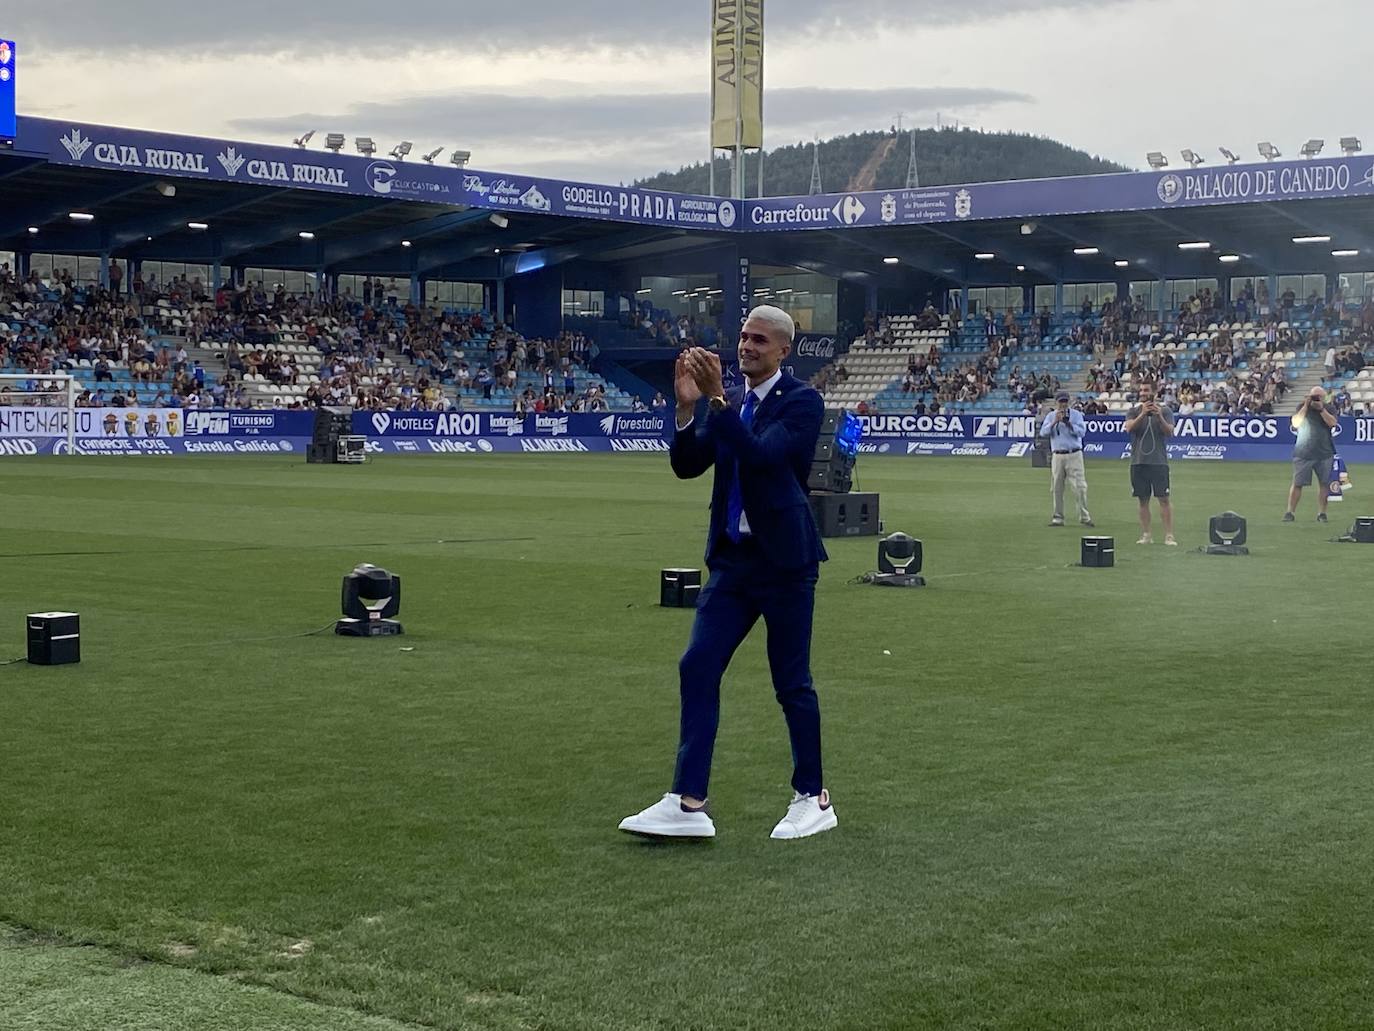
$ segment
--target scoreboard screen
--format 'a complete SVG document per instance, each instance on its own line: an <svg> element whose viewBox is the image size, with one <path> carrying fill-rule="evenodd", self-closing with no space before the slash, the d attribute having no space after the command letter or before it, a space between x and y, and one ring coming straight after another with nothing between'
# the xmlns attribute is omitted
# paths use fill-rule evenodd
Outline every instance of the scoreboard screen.
<svg viewBox="0 0 1374 1031"><path fill-rule="evenodd" d="M17 125L16 116L16 81L15 77L16 57L16 47L13 41L0 38L0 146L9 146L13 144L16 134Z"/></svg>

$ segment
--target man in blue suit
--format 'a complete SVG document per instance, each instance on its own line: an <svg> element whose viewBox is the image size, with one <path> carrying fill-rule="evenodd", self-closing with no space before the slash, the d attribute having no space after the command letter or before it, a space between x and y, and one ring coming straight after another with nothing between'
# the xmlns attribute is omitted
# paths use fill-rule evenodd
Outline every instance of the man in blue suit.
<svg viewBox="0 0 1374 1031"><path fill-rule="evenodd" d="M653 837L714 838L715 828L707 803L707 789L719 716L720 683L732 655L761 616L767 627L767 651L774 689L786 721L793 753L793 799L771 834L774 839L802 838L836 827L837 818L822 780L819 705L810 674L809 658L818 563L827 559L804 489L823 418L823 402L816 391L780 370L794 338L794 320L778 307L762 306L751 311L740 332L738 360L746 385L725 391L719 357L698 347L681 354L675 370L676 432L671 447L671 465L678 478L696 478L715 466L706 562L711 574L700 594L691 639L680 663L680 741L672 790L652 806L620 822L620 830Z"/></svg>

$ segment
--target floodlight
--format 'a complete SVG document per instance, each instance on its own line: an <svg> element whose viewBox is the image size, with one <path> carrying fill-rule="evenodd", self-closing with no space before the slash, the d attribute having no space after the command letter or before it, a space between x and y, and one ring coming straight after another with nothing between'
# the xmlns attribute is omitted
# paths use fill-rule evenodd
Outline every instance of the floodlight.
<svg viewBox="0 0 1374 1031"><path fill-rule="evenodd" d="M325 147L337 154L344 146L347 141L343 133L330 133L326 135Z"/></svg>
<svg viewBox="0 0 1374 1031"><path fill-rule="evenodd" d="M467 150L460 150L454 149L451 154L450 160L452 164L458 167L466 167L471 157L471 152Z"/></svg>
<svg viewBox="0 0 1374 1031"><path fill-rule="evenodd" d="M68 214L69 219L75 222L86 223L93 221L95 219L95 215L91 213L78 211L73 211Z"/></svg>
<svg viewBox="0 0 1374 1031"><path fill-rule="evenodd" d="M313 129L306 132L300 137L293 139L293 144L299 148L305 148L315 133L316 130Z"/></svg>
<svg viewBox="0 0 1374 1031"><path fill-rule="evenodd" d="M1204 163L1204 159L1191 149L1185 149L1181 151L1181 156L1186 163L1192 168L1196 168Z"/></svg>
<svg viewBox="0 0 1374 1031"><path fill-rule="evenodd" d="M1300 152L1303 157L1310 159L1320 154L1324 147L1324 140L1314 138L1306 141L1301 148Z"/></svg>
<svg viewBox="0 0 1374 1031"><path fill-rule="evenodd" d="M1362 149L1361 141L1356 137L1342 137L1340 140L1340 145L1343 152L1346 156L1352 156L1357 153Z"/></svg>
<svg viewBox="0 0 1374 1031"><path fill-rule="evenodd" d="M1091 256L1099 254L1099 248L1090 246L1073 248L1073 254L1080 256Z"/></svg>
<svg viewBox="0 0 1374 1031"><path fill-rule="evenodd" d="M35 226L30 226L27 228L27 232L32 235L35 235L39 233L39 228Z"/></svg>
<svg viewBox="0 0 1374 1031"><path fill-rule="evenodd" d="M1222 263L1226 263L1230 264L1239 262L1241 259L1240 255L1234 254L1223 254L1218 257L1218 261Z"/></svg>
<svg viewBox="0 0 1374 1031"><path fill-rule="evenodd" d="M426 154L422 155L422 159L427 163L432 164L437 157L443 150L444 148L441 146L436 148L432 151Z"/></svg>
<svg viewBox="0 0 1374 1031"><path fill-rule="evenodd" d="M376 147L374 141L368 137L357 137L355 140L355 146L359 153L371 157L376 151Z"/></svg>
<svg viewBox="0 0 1374 1031"><path fill-rule="evenodd" d="M873 584L907 587L925 586L925 580L919 574L922 567L923 555L922 542L901 531L897 531L880 540L878 546L878 573L872 579Z"/></svg>
<svg viewBox="0 0 1374 1031"><path fill-rule="evenodd" d="M1358 256L1361 252L1357 249L1345 248L1347 249L1335 249L1331 251L1332 257L1344 258Z"/></svg>
<svg viewBox="0 0 1374 1031"><path fill-rule="evenodd" d="M314 232L310 231L300 231L297 236L303 240L313 240L315 236Z"/></svg>
<svg viewBox="0 0 1374 1031"><path fill-rule="evenodd" d="M1177 246L1179 250L1187 251L1198 250L1206 250L1211 248L1211 243L1207 241L1190 241L1186 242L1180 242Z"/></svg>
<svg viewBox="0 0 1374 1031"><path fill-rule="evenodd" d="M1240 158L1236 154L1225 147L1218 147L1219 151L1228 164L1234 165L1239 162Z"/></svg>
<svg viewBox="0 0 1374 1031"><path fill-rule="evenodd" d="M1118 259L1114 261L1114 266L1118 268L1124 268L1129 267L1129 260L1123 259Z"/></svg>
<svg viewBox="0 0 1374 1031"><path fill-rule="evenodd" d="M400 142L391 150L390 155L397 160L403 160L411 151L413 146L412 142L404 140Z"/></svg>
<svg viewBox="0 0 1374 1031"><path fill-rule="evenodd" d="M400 245L404 248L409 248L412 246L412 242L409 240L402 240Z"/></svg>
<svg viewBox="0 0 1374 1031"><path fill-rule="evenodd" d="M1313 234L1309 235L1295 236L1291 238L1293 243L1298 244L1305 244L1328 243L1332 240L1331 235L1319 234Z"/></svg>
<svg viewBox="0 0 1374 1031"><path fill-rule="evenodd" d="M979 252L974 254L975 259L983 261L989 261L995 259L995 253L991 252Z"/></svg>
<svg viewBox="0 0 1374 1031"><path fill-rule="evenodd" d="M1206 554L1249 555L1249 550L1245 545L1247 537L1247 524L1245 519L1233 511L1226 511L1209 519L1209 545L1206 550Z"/></svg>
<svg viewBox="0 0 1374 1031"><path fill-rule="evenodd" d="M882 259L884 264L891 265L899 264L900 258L893 256L887 256Z"/></svg>
<svg viewBox="0 0 1374 1031"><path fill-rule="evenodd" d="M208 223L196 221L191 221L187 223L187 228L194 231L206 231L209 227Z"/></svg>
<svg viewBox="0 0 1374 1031"><path fill-rule="evenodd" d="M1167 158L1162 152L1156 151L1152 151L1147 154L1147 160L1151 168L1155 170L1159 170L1168 167L1168 162Z"/></svg>
<svg viewBox="0 0 1374 1031"><path fill-rule="evenodd" d="M342 580L342 607L343 617L335 623L335 633L339 635L367 637L403 634L402 625L391 618L399 612L401 587L400 578L383 569L363 562Z"/></svg>
<svg viewBox="0 0 1374 1031"><path fill-rule="evenodd" d="M1026 272L1026 266L1018 264L1016 267L1016 272Z"/></svg>
<svg viewBox="0 0 1374 1031"><path fill-rule="evenodd" d="M1258 151L1262 157L1270 161L1282 156L1281 151L1268 141L1262 141L1257 146Z"/></svg>

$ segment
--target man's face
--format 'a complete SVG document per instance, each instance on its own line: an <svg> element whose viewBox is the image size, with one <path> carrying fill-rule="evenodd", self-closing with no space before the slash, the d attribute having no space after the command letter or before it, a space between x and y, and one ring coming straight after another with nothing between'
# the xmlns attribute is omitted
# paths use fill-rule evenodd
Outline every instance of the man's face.
<svg viewBox="0 0 1374 1031"><path fill-rule="evenodd" d="M743 373L753 381L766 380L776 372L791 349L791 345L782 332L774 329L757 320L749 319L741 328L738 350L738 362Z"/></svg>
<svg viewBox="0 0 1374 1031"><path fill-rule="evenodd" d="M1147 406L1154 402L1155 398L1155 394L1152 387L1146 387L1141 390L1140 396L1141 404Z"/></svg>

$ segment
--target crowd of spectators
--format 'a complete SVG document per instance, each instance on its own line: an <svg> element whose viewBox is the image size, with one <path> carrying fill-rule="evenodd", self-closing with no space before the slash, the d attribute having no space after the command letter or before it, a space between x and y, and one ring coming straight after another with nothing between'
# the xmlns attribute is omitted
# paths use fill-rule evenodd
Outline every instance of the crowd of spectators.
<svg viewBox="0 0 1374 1031"><path fill-rule="evenodd" d="M462 404L445 386L476 390L488 399L510 392L514 409L540 411L605 411L605 389L594 384L579 393L576 372L591 356L590 342L581 333L564 333L553 339L528 339L482 313L442 311L403 301L395 285L365 278L360 299L347 290L332 298L313 292L298 294L259 282L208 291L199 280L178 276L160 284L153 274L136 276L128 293L113 274L110 288L76 284L68 270L57 270L45 281L34 272L20 282L6 264L0 267L0 302L29 304L17 333L0 322L0 362L44 381L42 377L77 370L94 384L80 394L78 404L94 406L251 407L258 396L247 384L258 381L294 388L287 403L292 408L344 403L361 409L449 410ZM225 372L215 377L188 354L188 347L208 346L224 361ZM540 377L543 389L514 393L522 372ZM318 361L282 344L283 338L304 342L319 352ZM116 369L128 369L131 382L115 384ZM284 403L279 396L262 398L276 407ZM284 326L300 328L286 335Z"/></svg>

